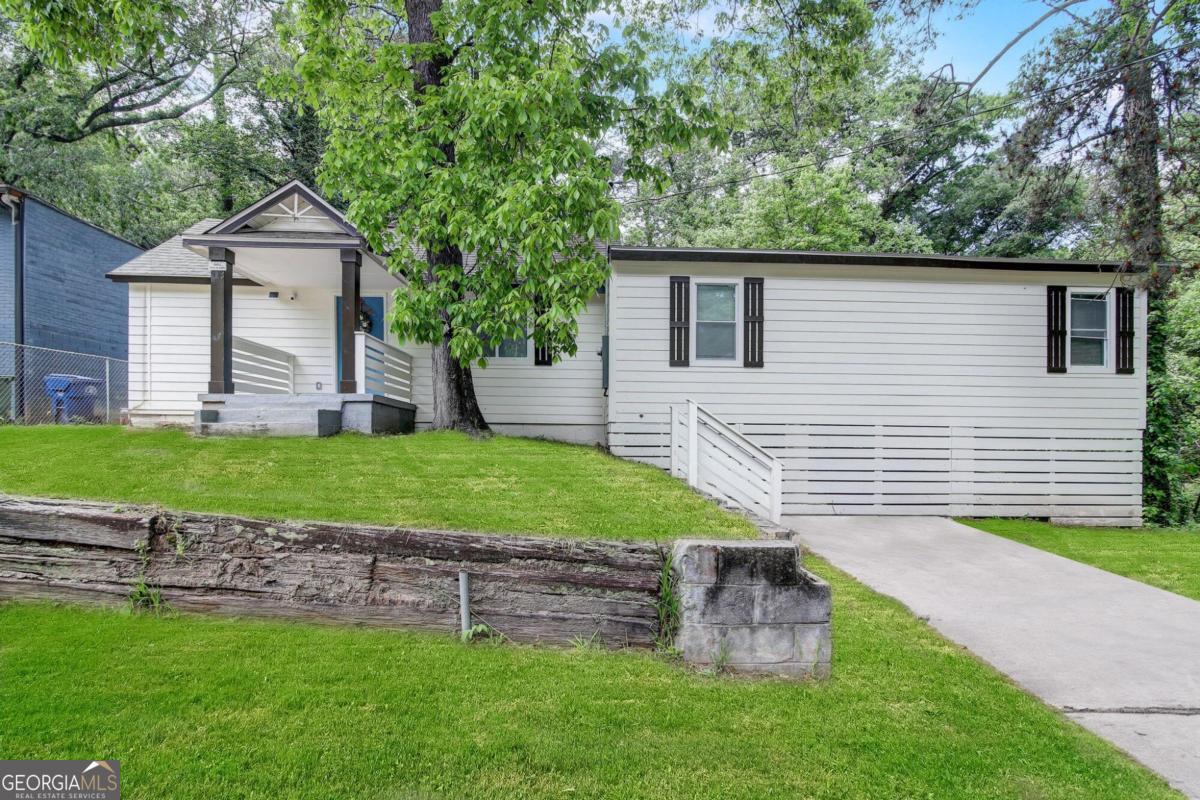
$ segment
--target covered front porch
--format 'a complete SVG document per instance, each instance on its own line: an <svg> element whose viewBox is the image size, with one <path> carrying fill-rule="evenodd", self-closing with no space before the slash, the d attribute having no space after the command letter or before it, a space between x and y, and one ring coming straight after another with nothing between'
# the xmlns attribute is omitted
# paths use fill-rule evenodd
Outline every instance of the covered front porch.
<svg viewBox="0 0 1200 800"><path fill-rule="evenodd" d="M183 236L183 245L209 263L209 369L207 392L200 394L194 425L199 434L329 435L345 429L369 433L411 432L415 415L412 356L388 339L386 312L393 293L404 285L335 209L301 184L291 183L239 213L202 232ZM254 326L255 339L234 328L234 301L272 304L271 322Z"/></svg>

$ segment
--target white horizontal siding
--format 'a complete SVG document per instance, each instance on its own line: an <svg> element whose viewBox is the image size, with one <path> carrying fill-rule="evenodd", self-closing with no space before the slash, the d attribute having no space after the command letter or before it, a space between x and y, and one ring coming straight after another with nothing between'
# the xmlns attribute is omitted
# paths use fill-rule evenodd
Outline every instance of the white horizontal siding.
<svg viewBox="0 0 1200 800"><path fill-rule="evenodd" d="M602 437L605 423L600 349L604 326L604 297L593 297L579 321L578 354L546 368L531 362L515 365L493 360L489 368L473 370L477 395L486 418L495 426L517 426L521 432L595 441ZM209 372L209 289L205 286L166 284L130 284L130 406L145 413L199 409L198 395L207 391ZM268 298L268 288L234 287L234 335L296 355L296 392L331 392L336 390L335 292L308 288L297 292L295 300ZM390 333L387 339L413 355L414 402L418 407L418 425L428 425L432 412L431 364L429 346L399 344Z"/></svg>
<svg viewBox="0 0 1200 800"><path fill-rule="evenodd" d="M602 435L605 416L602 382L602 362L598 355L604 330L604 298L598 295L590 300L578 321L577 353L551 366L535 366L531 360L517 365L493 358L486 368L473 367L472 373L477 396L483 413L489 424L500 426L539 426L525 432L536 433L541 427L547 435L556 435L549 426L587 427ZM430 346L410 344L403 347L413 355L414 373L414 401L417 406L417 426L428 425L433 416Z"/></svg>
<svg viewBox="0 0 1200 800"><path fill-rule="evenodd" d="M209 363L208 288L188 285L132 283L130 287L130 367L130 410L136 413L185 412L199 409L198 395L207 390Z"/></svg>
<svg viewBox="0 0 1200 800"><path fill-rule="evenodd" d="M130 285L130 408L147 412L198 410L198 395L207 391L209 375L210 292L207 286L140 283ZM233 301L233 329L235 336L289 352L296 357L296 392L331 392L335 390L335 294L329 290L309 289L298 291L294 299L269 297L267 287L235 287Z"/></svg>
<svg viewBox="0 0 1200 800"><path fill-rule="evenodd" d="M840 279L826 269L779 268L761 265L627 265L615 264L610 299L611 366L607 439L614 453L666 467L670 466L668 407L692 398L785 462L784 513L889 513L984 514L1089 517L1126 521L1140 516L1141 432L1144 426L1145 297L1136 304L1135 376L1089 373L1046 374L1045 285L1108 286L1112 276L966 273L927 269ZM668 367L668 282L670 274L740 278L745 275L764 276L765 364L761 369L697 364L683 368Z"/></svg>

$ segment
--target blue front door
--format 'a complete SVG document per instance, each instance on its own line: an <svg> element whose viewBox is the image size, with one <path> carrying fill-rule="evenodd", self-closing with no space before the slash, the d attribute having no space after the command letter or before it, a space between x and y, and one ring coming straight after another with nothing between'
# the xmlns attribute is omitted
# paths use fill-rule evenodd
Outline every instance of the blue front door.
<svg viewBox="0 0 1200 800"><path fill-rule="evenodd" d="M370 335L380 340L385 340L386 322L384 315L384 298L380 296L363 296L361 300L362 306L366 311L369 321L364 321L363 330ZM341 375L341 330L342 313L341 296L336 296L335 301L336 371L334 378L334 386L336 387Z"/></svg>

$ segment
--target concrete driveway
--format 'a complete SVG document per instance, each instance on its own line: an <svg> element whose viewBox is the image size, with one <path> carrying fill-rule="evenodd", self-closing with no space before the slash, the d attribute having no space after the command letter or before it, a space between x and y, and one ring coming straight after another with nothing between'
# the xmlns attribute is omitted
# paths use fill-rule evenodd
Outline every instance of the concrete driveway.
<svg viewBox="0 0 1200 800"><path fill-rule="evenodd" d="M1200 603L939 517L791 517L784 520L803 545L879 592L897 599L951 640L961 644L1049 704L1130 754L1190 797L1200 799Z"/></svg>

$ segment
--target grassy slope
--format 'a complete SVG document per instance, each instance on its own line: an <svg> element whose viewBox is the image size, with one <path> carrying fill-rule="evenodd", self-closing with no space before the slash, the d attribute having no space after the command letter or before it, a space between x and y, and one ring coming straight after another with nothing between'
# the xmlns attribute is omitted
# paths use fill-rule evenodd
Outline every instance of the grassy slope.
<svg viewBox="0 0 1200 800"><path fill-rule="evenodd" d="M448 636L189 617L162 619L38 604L0 604L0 751L8 758L119 758L128 798L286 797L301 798L552 797L743 798L1161 798L1173 796L1164 785L1103 742L1066 721L918 622L902 609L814 559L812 563L835 587L835 677L826 685L706 678L644 654L461 644Z"/></svg>
<svg viewBox="0 0 1200 800"><path fill-rule="evenodd" d="M0 428L0 491L16 494L107 500L255 517L351 521L424 527L616 539L663 539L689 534L726 537L756 535L749 523L714 506L659 470L611 457L594 448L507 437L476 441L450 432L398 437L337 436L330 439L197 439L179 431L133 431L112 427L5 427Z"/></svg>
<svg viewBox="0 0 1200 800"><path fill-rule="evenodd" d="M1008 519L962 520L967 524L992 533L1195 599L1200 600L1200 533L1158 529L1099 529L1059 526L1037 521Z"/></svg>

